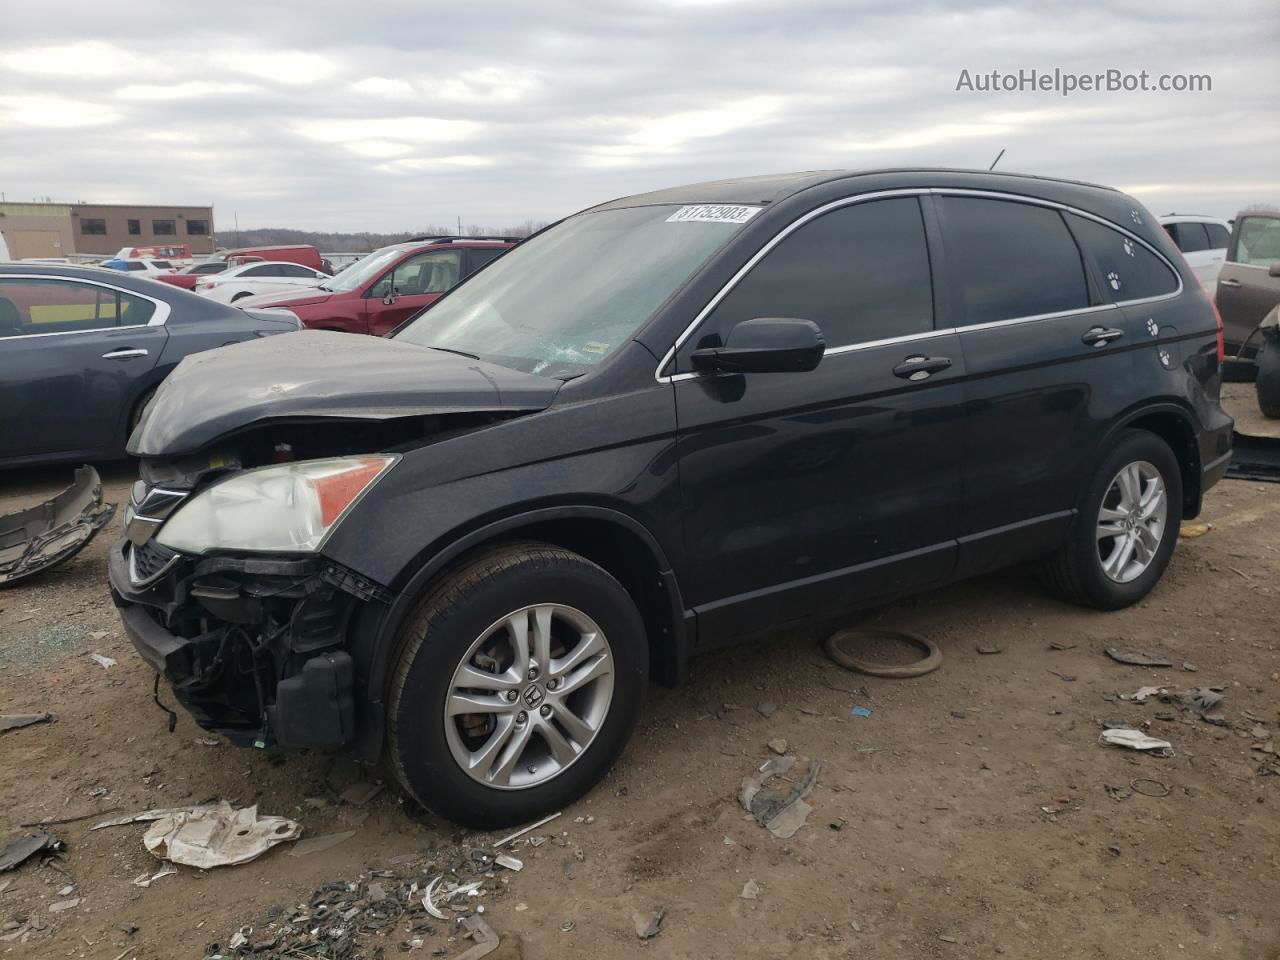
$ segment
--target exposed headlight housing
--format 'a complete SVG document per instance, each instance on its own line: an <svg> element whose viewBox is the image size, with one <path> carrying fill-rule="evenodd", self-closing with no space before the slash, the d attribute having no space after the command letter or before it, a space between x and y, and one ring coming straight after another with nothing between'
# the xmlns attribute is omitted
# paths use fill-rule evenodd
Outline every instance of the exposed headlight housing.
<svg viewBox="0 0 1280 960"><path fill-rule="evenodd" d="M249 470L217 482L181 506L162 526L153 539L168 548L190 554L201 554L221 549L251 552L315 552L359 498L400 459L398 455L379 454L295 462Z"/></svg>

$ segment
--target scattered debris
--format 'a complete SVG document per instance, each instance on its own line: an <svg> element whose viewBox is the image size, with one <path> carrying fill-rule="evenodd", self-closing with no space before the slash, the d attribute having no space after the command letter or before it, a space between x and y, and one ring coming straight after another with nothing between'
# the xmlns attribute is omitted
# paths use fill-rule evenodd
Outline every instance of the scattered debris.
<svg viewBox="0 0 1280 960"><path fill-rule="evenodd" d="M103 504L101 483L97 471L88 465L76 469L73 484L51 499L29 508L0 517L0 584L16 582L66 561L83 549L114 515L115 504Z"/></svg>
<svg viewBox="0 0 1280 960"><path fill-rule="evenodd" d="M567 933L573 931L577 924L571 919L563 922L560 926L561 932Z"/></svg>
<svg viewBox="0 0 1280 960"><path fill-rule="evenodd" d="M1168 796L1171 791L1169 786L1158 780L1151 778L1138 778L1131 781L1130 786L1134 792L1145 796L1158 798ZM1140 784L1145 785L1140 788Z"/></svg>
<svg viewBox="0 0 1280 960"><path fill-rule="evenodd" d="M914 678L936 670L942 664L942 652L934 641L912 633L874 629L843 629L829 636L824 643L824 649L830 659L845 668L874 676L893 679ZM861 641L887 641L915 647L923 652L923 658L915 662L906 664L895 664L867 661L855 656L851 650Z"/></svg>
<svg viewBox="0 0 1280 960"><path fill-rule="evenodd" d="M1181 691L1177 691L1166 697L1162 697L1186 710L1192 711L1203 715L1209 713L1222 704L1225 698L1222 688L1206 687L1197 687Z"/></svg>
<svg viewBox="0 0 1280 960"><path fill-rule="evenodd" d="M748 879L739 895L740 898L746 900L758 900L760 891L759 885L752 879Z"/></svg>
<svg viewBox="0 0 1280 960"><path fill-rule="evenodd" d="M48 912L53 913L62 912L73 908L77 906L82 902L82 898L73 898L54 902L47 907Z"/></svg>
<svg viewBox="0 0 1280 960"><path fill-rule="evenodd" d="M1182 669L1187 672L1198 672L1199 668L1193 663L1184 661L1182 664Z"/></svg>
<svg viewBox="0 0 1280 960"><path fill-rule="evenodd" d="M1140 751L1149 751L1158 756L1169 757L1174 756L1171 742L1148 736L1137 729L1125 728L1111 728L1103 731L1100 737L1101 742Z"/></svg>
<svg viewBox="0 0 1280 960"><path fill-rule="evenodd" d="M1065 682L1075 682L1078 678L1074 675L1065 674L1052 670L1048 670L1049 673L1057 677Z"/></svg>
<svg viewBox="0 0 1280 960"><path fill-rule="evenodd" d="M30 714L0 715L0 733L41 723L50 722L56 719L54 714L50 713Z"/></svg>
<svg viewBox="0 0 1280 960"><path fill-rule="evenodd" d="M460 920L462 926L477 944L459 956L456 960L479 960L495 951L499 947L500 937L478 916L467 916ZM483 910L483 906L478 909Z"/></svg>
<svg viewBox="0 0 1280 960"><path fill-rule="evenodd" d="M301 826L294 821L274 816L258 816L256 805L236 810L225 800L217 804L202 806L165 816L155 821L143 837L144 846L157 858L204 869L244 863L256 858L278 843L296 839L301 833Z"/></svg>
<svg viewBox="0 0 1280 960"><path fill-rule="evenodd" d="M504 854L500 854L495 857L496 864L514 872L520 872L524 867L523 862L517 858Z"/></svg>
<svg viewBox="0 0 1280 960"><path fill-rule="evenodd" d="M1183 523L1180 527L1178 537L1184 539L1193 539L1204 535L1214 529L1211 523L1200 522L1202 523Z"/></svg>
<svg viewBox="0 0 1280 960"><path fill-rule="evenodd" d="M870 717L872 715L872 711L868 708L863 706L854 706L851 711L851 716L862 718Z"/></svg>
<svg viewBox="0 0 1280 960"><path fill-rule="evenodd" d="M771 718L776 712L778 708L776 704L770 701L762 701L756 708L758 713L766 719Z"/></svg>
<svg viewBox="0 0 1280 960"><path fill-rule="evenodd" d="M349 805L362 806L368 803L384 789L383 785L379 783L360 782L348 787L339 797L340 801Z"/></svg>
<svg viewBox="0 0 1280 960"><path fill-rule="evenodd" d="M804 799L814 786L820 765L816 761L810 762L806 774L788 790L765 786L773 777L785 774L796 764L796 757L788 755L769 759L759 769L756 774L743 779L739 793L739 800L744 809L751 813L759 823L780 839L789 839L805 823L812 808Z"/></svg>
<svg viewBox="0 0 1280 960"><path fill-rule="evenodd" d="M1074 644L1070 644L1058 641L1052 641L1049 645L1049 649L1056 651L1064 651L1074 649L1078 645Z"/></svg>
<svg viewBox="0 0 1280 960"><path fill-rule="evenodd" d="M289 856L294 857L301 857L330 849L348 840L355 835L355 831L344 832L326 835L301 840L290 849Z"/></svg>
<svg viewBox="0 0 1280 960"><path fill-rule="evenodd" d="M776 738L768 741L767 745L771 751L778 755L782 755L786 754L788 747L788 743L786 739L782 738Z"/></svg>
<svg viewBox="0 0 1280 960"><path fill-rule="evenodd" d="M117 661L113 658L91 652L88 656L105 669L108 669L117 665Z"/></svg>
<svg viewBox="0 0 1280 960"><path fill-rule="evenodd" d="M665 907L661 907L650 913L633 912L632 916L637 936L643 940L651 939L659 933L665 912Z"/></svg>
<svg viewBox="0 0 1280 960"><path fill-rule="evenodd" d="M444 920L451 919L440 908L440 904L449 905L452 900L460 896L472 896L476 894L484 881L476 881L465 884L459 884L451 883L436 892L436 887L444 877L436 877L427 886L422 897L422 904L429 914L437 919Z"/></svg>
<svg viewBox="0 0 1280 960"><path fill-rule="evenodd" d="M155 882L166 877L174 875L178 873L177 868L171 863L167 863L153 874L144 872L132 881L133 884L140 887L147 888Z"/></svg>
<svg viewBox="0 0 1280 960"><path fill-rule="evenodd" d="M1003 647L996 645L978 645L976 648L977 653L984 655L993 655L1003 653Z"/></svg>
<svg viewBox="0 0 1280 960"><path fill-rule="evenodd" d="M0 873L16 868L37 853L60 853L65 847L64 843L52 833L39 833L22 837L7 844L0 852Z"/></svg>
<svg viewBox="0 0 1280 960"><path fill-rule="evenodd" d="M1127 695L1121 694L1119 699L1131 701L1140 704L1146 702L1150 697L1163 695L1166 692L1164 688L1149 686L1145 686L1140 688L1132 694Z"/></svg>
<svg viewBox="0 0 1280 960"><path fill-rule="evenodd" d="M495 849L504 846L508 843L522 836L551 822L561 816L563 812L558 812L548 816L513 833L495 842L492 846Z"/></svg>
<svg viewBox="0 0 1280 960"><path fill-rule="evenodd" d="M1140 651L1120 649L1112 647L1107 647L1104 652L1114 660L1122 664L1138 666L1159 667L1173 667L1173 662L1166 658Z"/></svg>
<svg viewBox="0 0 1280 960"><path fill-rule="evenodd" d="M1111 799L1119 801L1126 800L1132 795L1132 791L1121 786L1111 785L1104 785L1104 789L1106 793Z"/></svg>

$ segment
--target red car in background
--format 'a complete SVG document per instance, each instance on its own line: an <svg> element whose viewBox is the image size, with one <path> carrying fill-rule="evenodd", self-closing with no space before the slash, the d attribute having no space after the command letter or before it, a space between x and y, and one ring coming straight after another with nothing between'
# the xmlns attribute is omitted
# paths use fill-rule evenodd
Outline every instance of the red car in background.
<svg viewBox="0 0 1280 960"><path fill-rule="evenodd" d="M222 272L229 266L225 261L217 260L211 260L196 263L182 269L175 273L159 275L155 279L193 292L197 282L201 277Z"/></svg>
<svg viewBox="0 0 1280 960"><path fill-rule="evenodd" d="M243 308L284 307L300 317L304 327L382 336L515 244L515 238L479 238L445 237L420 239L381 248L353 264L315 288L297 293L269 294L241 299L236 305Z"/></svg>

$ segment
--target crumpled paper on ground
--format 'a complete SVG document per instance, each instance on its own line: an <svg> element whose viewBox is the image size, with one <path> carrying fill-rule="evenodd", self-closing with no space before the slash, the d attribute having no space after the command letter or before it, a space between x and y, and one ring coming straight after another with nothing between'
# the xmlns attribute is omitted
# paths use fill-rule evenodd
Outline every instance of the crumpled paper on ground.
<svg viewBox="0 0 1280 960"><path fill-rule="evenodd" d="M283 817L269 816L258 817L256 805L236 810L225 800L215 804L173 813L156 821L147 831L143 838L144 846L157 858L204 869L220 866L244 863L254 859L278 843L297 839L303 831L298 823Z"/></svg>

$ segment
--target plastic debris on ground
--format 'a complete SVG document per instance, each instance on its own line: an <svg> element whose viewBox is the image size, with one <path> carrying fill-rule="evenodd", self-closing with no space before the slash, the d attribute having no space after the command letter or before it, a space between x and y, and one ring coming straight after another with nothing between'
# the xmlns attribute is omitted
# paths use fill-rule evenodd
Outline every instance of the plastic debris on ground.
<svg viewBox="0 0 1280 960"><path fill-rule="evenodd" d="M52 721L57 718L51 713L0 715L0 733L33 725Z"/></svg>
<svg viewBox="0 0 1280 960"><path fill-rule="evenodd" d="M290 849L289 856L294 857L301 857L327 850L348 840L355 835L355 831L346 831L340 833L332 834L301 840Z"/></svg>
<svg viewBox="0 0 1280 960"><path fill-rule="evenodd" d="M37 833L22 837L10 842L0 850L0 873L16 868L38 853L52 854L62 852L65 848L63 842L51 833Z"/></svg>
<svg viewBox="0 0 1280 960"><path fill-rule="evenodd" d="M141 874L132 881L133 885L144 888L147 888L160 879L177 874L179 870L171 863L167 863L159 870L153 874L149 872L145 872Z"/></svg>
<svg viewBox="0 0 1280 960"><path fill-rule="evenodd" d="M748 879L743 887L739 897L744 900L756 900L759 898L760 888L758 884L752 879Z"/></svg>
<svg viewBox="0 0 1280 960"><path fill-rule="evenodd" d="M90 653L88 656L105 669L108 669L117 665L117 661L110 657L95 653Z"/></svg>
<svg viewBox="0 0 1280 960"><path fill-rule="evenodd" d="M632 917L637 936L643 940L651 939L660 932L662 922L665 915L665 907L660 907L656 910L651 912L633 912Z"/></svg>
<svg viewBox="0 0 1280 960"><path fill-rule="evenodd" d="M258 815L256 805L236 810L226 800L216 804L200 806L158 817L143 837L143 845L157 858L204 869L244 863L254 859L281 842L297 839L301 833L300 824L282 817Z"/></svg>
<svg viewBox="0 0 1280 960"><path fill-rule="evenodd" d="M62 563L81 551L111 519L115 511L115 504L103 502L101 482L95 468L84 466L76 469L72 485L54 497L40 504L0 517L0 584L13 583Z"/></svg>
<svg viewBox="0 0 1280 960"><path fill-rule="evenodd" d="M812 808L804 799L813 788L820 766L816 761L810 762L805 775L787 788L770 787L769 783L775 776L780 778L789 772L796 763L796 756L790 755L768 759L754 775L744 778L739 791L739 803L763 826L780 839L790 838L804 825Z"/></svg>
<svg viewBox="0 0 1280 960"><path fill-rule="evenodd" d="M1104 651L1109 657L1117 662L1128 665L1155 667L1172 667L1173 663L1170 659L1160 656L1141 651L1107 647Z"/></svg>
<svg viewBox="0 0 1280 960"><path fill-rule="evenodd" d="M1199 523L1183 523L1180 527L1178 536L1183 539L1193 539L1205 535L1213 529L1212 523L1201 522Z"/></svg>
<svg viewBox="0 0 1280 960"><path fill-rule="evenodd" d="M1103 731L1100 737L1101 742L1108 744L1145 752L1150 752L1158 756L1170 757L1174 755L1172 746L1170 742L1149 736L1136 729L1126 728L1114 728Z"/></svg>
<svg viewBox="0 0 1280 960"><path fill-rule="evenodd" d="M868 708L863 706L854 706L851 711L851 716L862 718L870 717L872 715L872 711Z"/></svg>

